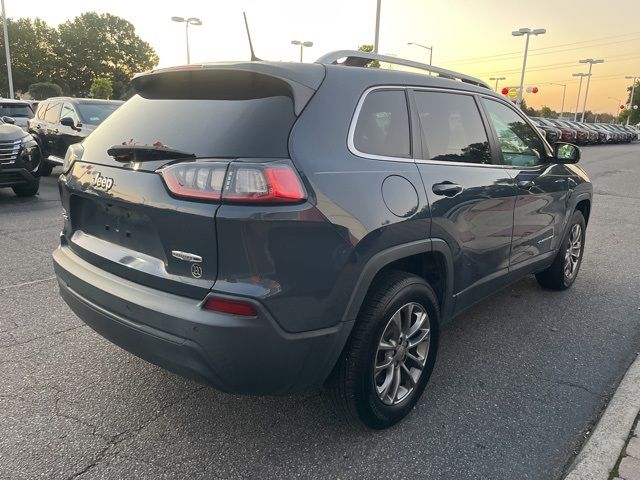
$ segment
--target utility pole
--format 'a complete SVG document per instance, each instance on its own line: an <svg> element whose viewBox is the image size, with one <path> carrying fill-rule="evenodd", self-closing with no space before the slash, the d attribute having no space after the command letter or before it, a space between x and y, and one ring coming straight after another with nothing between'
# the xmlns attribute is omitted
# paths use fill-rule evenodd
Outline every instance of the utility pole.
<svg viewBox="0 0 640 480"><path fill-rule="evenodd" d="M566 91L566 84L552 83L549 84L552 85L563 86L563 94L561 110L560 117L561 118L563 117L565 101Z"/></svg>
<svg viewBox="0 0 640 480"><path fill-rule="evenodd" d="M581 122L584 122L584 120L586 109L588 94L589 90L590 82L592 67L595 64L604 63L604 59L599 59L595 60L590 58L589 59L579 60L579 63L589 63L589 68L588 77L583 108L583 110L581 118Z"/></svg>
<svg viewBox="0 0 640 480"><path fill-rule="evenodd" d="M379 43L379 38L380 20L381 4L381 0L377 0L376 18L375 29L375 36L373 49L373 53L378 53Z"/></svg>
<svg viewBox="0 0 640 480"><path fill-rule="evenodd" d="M506 77L490 77L491 82L492 81L495 80L495 86L494 91L497 92L498 86L498 82L506 79Z"/></svg>
<svg viewBox="0 0 640 480"><path fill-rule="evenodd" d="M13 99L14 95L13 83L12 74L10 52L8 33L7 21L5 9L4 0L1 0L2 16L3 27L6 58L8 79L9 91L10 98Z"/></svg>

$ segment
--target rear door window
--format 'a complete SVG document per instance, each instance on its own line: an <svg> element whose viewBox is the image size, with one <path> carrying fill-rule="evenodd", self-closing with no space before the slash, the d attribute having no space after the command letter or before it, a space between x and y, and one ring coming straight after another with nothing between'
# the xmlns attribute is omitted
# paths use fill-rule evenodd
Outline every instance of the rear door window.
<svg viewBox="0 0 640 480"><path fill-rule="evenodd" d="M366 97L359 113L353 136L353 145L358 152L379 156L392 157L411 157L411 146L408 107L404 90L377 90L369 93Z"/></svg>
<svg viewBox="0 0 640 480"><path fill-rule="evenodd" d="M419 115L423 142L423 158L433 160L485 164L491 163L492 159L487 135L478 109L474 99L468 95L426 91L415 91L416 107Z"/></svg>

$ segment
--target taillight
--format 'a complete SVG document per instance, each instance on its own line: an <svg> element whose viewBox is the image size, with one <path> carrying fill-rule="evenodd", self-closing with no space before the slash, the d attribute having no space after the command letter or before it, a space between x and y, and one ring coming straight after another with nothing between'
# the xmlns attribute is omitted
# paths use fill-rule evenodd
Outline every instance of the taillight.
<svg viewBox="0 0 640 480"><path fill-rule="evenodd" d="M279 161L260 163L233 162L227 166L227 163L198 161L173 164L159 170L170 192L178 197L192 199L221 201L225 203L295 203L306 199L306 192L296 171L289 161Z"/></svg>
<svg viewBox="0 0 640 480"><path fill-rule="evenodd" d="M305 192L297 173L289 162L274 162L262 164L256 163L252 164L237 162L230 165L225 181L222 197L224 202L276 203L289 203L298 202L306 198Z"/></svg>
<svg viewBox="0 0 640 480"><path fill-rule="evenodd" d="M204 309L221 313L250 317L257 317L257 312L255 308L251 303L247 302L211 297L207 299L203 306Z"/></svg>
<svg viewBox="0 0 640 480"><path fill-rule="evenodd" d="M206 200L220 200L227 164L223 163L207 162L187 162L171 165L161 169L159 172L162 176L168 188L175 196L183 198Z"/></svg>

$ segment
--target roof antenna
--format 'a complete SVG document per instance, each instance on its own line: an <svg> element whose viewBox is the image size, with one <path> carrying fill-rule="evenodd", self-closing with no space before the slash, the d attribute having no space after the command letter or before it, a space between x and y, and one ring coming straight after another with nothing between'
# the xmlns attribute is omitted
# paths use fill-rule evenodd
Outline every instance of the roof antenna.
<svg viewBox="0 0 640 480"><path fill-rule="evenodd" d="M250 33L247 20L246 14L247 13L243 12L244 20L247 34L248 38L251 56L251 61L263 61L255 55L253 47Z"/></svg>

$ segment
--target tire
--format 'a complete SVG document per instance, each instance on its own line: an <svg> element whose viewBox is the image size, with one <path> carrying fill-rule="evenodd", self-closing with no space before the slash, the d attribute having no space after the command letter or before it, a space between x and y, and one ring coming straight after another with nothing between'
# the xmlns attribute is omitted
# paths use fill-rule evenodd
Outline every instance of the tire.
<svg viewBox="0 0 640 480"><path fill-rule="evenodd" d="M402 419L410 412L422 395L434 367L437 351L440 314L437 298L432 288L420 277L400 271L388 271L375 280L367 295L345 348L325 385L328 400L341 417L353 424L361 424L374 429L388 428ZM396 336L398 323L394 322L399 311L402 325L417 325L424 312L430 328L428 336L425 328L407 336L400 345ZM400 382L395 383L396 365L399 358L406 365L406 371L399 363L397 368ZM382 368L378 374L374 376L374 367L386 364L391 366ZM413 342L420 342L418 347L406 347L409 340ZM416 359L421 359L423 366L420 372ZM416 385L410 386L409 371L413 374L411 378ZM402 386L395 388L397 395L393 391L396 383ZM392 383L386 382L389 378L393 379ZM385 388L390 391L384 395Z"/></svg>
<svg viewBox="0 0 640 480"><path fill-rule="evenodd" d="M553 263L545 270L536 274L536 278L539 284L544 288L554 290L564 290L570 287L574 282L577 276L581 263L584 250L586 231L586 223L583 215L580 211L576 210L571 217L567 231L562 241L561 246ZM572 242L575 238L575 231L579 228L579 247L573 242L573 255L570 251ZM572 265L568 265L569 257L573 258Z"/></svg>
<svg viewBox="0 0 640 480"><path fill-rule="evenodd" d="M12 187L13 190L16 196L21 197L25 197L34 196L38 193L40 180L37 178L28 184L24 185L16 185Z"/></svg>
<svg viewBox="0 0 640 480"><path fill-rule="evenodd" d="M38 171L38 175L41 177L45 177L50 176L54 167L54 165L50 163L43 159L39 167Z"/></svg>

